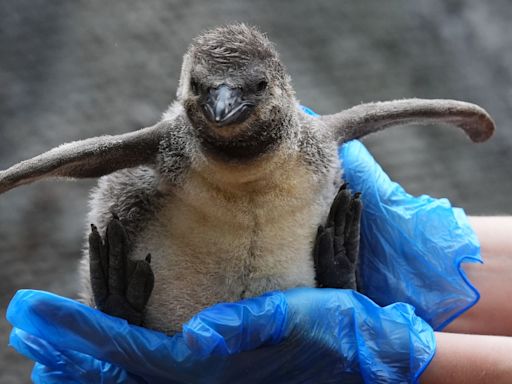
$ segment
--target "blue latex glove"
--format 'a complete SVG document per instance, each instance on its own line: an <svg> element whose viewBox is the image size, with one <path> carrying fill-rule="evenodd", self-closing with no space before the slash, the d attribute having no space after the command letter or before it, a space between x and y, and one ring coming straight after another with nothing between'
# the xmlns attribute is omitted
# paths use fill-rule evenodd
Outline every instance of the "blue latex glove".
<svg viewBox="0 0 512 384"><path fill-rule="evenodd" d="M412 306L401 303L382 308L360 294L347 290L303 288L282 292L275 292L236 303L218 304L201 312L184 325L182 333L172 337L153 331L132 325L74 301L45 292L25 290L17 293L8 308L7 317L14 327L10 342L21 353L38 362L33 372L33 380L37 383L114 383L118 382L135 383L299 383L396 383L415 382L431 360L435 350L435 339L432 327L415 315Z"/></svg>
<svg viewBox="0 0 512 384"><path fill-rule="evenodd" d="M360 259L359 274L360 291L382 306L397 302L404 302L414 305L417 314L430 323L434 329L440 330L479 300L479 293L466 277L461 267L464 262L482 262L479 242L462 209L452 207L447 199L435 199L425 195L417 197L410 196L398 183L393 183L361 143L356 140L341 145L339 153L344 169L344 178L353 192L360 192L363 205L361 228ZM312 110L302 107L307 114L318 116Z"/></svg>

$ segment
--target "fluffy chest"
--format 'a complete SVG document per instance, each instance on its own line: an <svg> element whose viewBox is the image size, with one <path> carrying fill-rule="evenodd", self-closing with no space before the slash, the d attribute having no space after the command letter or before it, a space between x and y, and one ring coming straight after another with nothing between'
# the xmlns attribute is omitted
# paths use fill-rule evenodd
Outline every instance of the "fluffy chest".
<svg viewBox="0 0 512 384"><path fill-rule="evenodd" d="M262 184L247 184L242 188L229 190L216 188L199 174L191 174L180 188L171 191L158 218L144 232L140 256L150 252L153 256L153 269L155 273L155 288L149 303L146 320L148 326L166 331L179 330L179 325L200 309L221 301L231 301L260 294L267 291L302 286L315 286L312 252L317 227L326 215L334 188L327 180L320 182L308 170L302 169Z"/></svg>

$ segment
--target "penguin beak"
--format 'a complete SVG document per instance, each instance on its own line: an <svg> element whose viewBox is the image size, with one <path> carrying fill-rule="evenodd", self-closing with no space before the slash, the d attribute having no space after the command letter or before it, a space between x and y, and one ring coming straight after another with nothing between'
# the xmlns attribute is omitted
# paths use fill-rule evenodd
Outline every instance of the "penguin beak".
<svg viewBox="0 0 512 384"><path fill-rule="evenodd" d="M207 99L203 106L203 110L207 118L219 126L223 126L231 124L237 124L246 120L251 110L254 106L254 103L242 99L242 91L238 88L233 88L226 85L220 85L219 87L209 89Z"/></svg>

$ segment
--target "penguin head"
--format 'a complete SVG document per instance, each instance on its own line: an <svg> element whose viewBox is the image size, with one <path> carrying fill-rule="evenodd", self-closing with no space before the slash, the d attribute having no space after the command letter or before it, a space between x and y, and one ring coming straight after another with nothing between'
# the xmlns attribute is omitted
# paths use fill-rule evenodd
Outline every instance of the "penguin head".
<svg viewBox="0 0 512 384"><path fill-rule="evenodd" d="M284 120L288 119L292 108L296 104L289 77L274 46L267 37L255 28L241 23L217 28L206 32L194 40L185 55L178 92L178 99L183 105L187 115L206 153L213 156L236 161L251 159L270 151L278 146L283 136Z"/></svg>

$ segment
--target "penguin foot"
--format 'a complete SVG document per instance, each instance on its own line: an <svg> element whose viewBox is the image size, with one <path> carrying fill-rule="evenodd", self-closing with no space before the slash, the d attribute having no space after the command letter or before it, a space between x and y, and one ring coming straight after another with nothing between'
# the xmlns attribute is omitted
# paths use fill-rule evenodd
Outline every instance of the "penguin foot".
<svg viewBox="0 0 512 384"><path fill-rule="evenodd" d="M352 194L347 188L347 184L343 184L336 195L330 210L326 225L318 228L314 252L314 260L318 287L349 289L357 289L357 280L356 276L359 250L360 223L362 207L359 193Z"/></svg>
<svg viewBox="0 0 512 384"><path fill-rule="evenodd" d="M118 217L114 215L107 227L104 241L95 225L91 224L91 232L89 236L90 278L94 300L97 308L110 315L122 318L135 325L142 325L145 308L154 286L154 275L150 265L151 257L149 253L145 260L129 260L128 255L128 238L125 230Z"/></svg>

